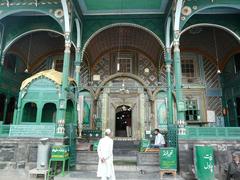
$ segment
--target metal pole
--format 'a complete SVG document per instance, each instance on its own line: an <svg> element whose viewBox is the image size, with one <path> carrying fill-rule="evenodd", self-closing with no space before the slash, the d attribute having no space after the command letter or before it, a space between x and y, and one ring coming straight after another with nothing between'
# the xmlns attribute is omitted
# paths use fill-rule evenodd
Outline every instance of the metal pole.
<svg viewBox="0 0 240 180"><path fill-rule="evenodd" d="M81 61L81 55L80 48L78 48L76 49L75 60L75 78L77 85L78 89L80 86L80 71L81 65L80 67Z"/></svg>
<svg viewBox="0 0 240 180"><path fill-rule="evenodd" d="M78 20L79 19L75 19L75 21L77 32L77 46L75 56L75 78L78 88L80 87L80 66L82 57L81 56L81 29L80 24Z"/></svg>

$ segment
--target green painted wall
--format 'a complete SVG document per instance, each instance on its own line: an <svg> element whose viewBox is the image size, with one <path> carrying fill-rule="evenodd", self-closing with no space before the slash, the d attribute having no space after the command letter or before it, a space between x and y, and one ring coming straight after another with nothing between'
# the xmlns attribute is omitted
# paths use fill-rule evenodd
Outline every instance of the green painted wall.
<svg viewBox="0 0 240 180"><path fill-rule="evenodd" d="M34 12L38 14L40 13L51 17L57 21L62 27L63 29L64 25L63 16L59 16L57 12L58 12L59 9L62 9L62 6L61 1L57 0L46 1L44 0L40 1L36 1L37 3L37 7L34 0L34 3L32 0L32 2L24 0L11 0L8 7L7 3L10 1L1 1L0 12L0 20L3 19L3 18L13 14L25 12Z"/></svg>
<svg viewBox="0 0 240 180"><path fill-rule="evenodd" d="M18 95L19 90L21 83L27 76L26 74L22 73L15 73L8 70L2 66L0 64L0 92L6 94L4 95L13 96L17 97Z"/></svg>
<svg viewBox="0 0 240 180"><path fill-rule="evenodd" d="M31 17L27 16L26 17L14 16L15 17L10 16L3 19L2 22L4 24L5 28L4 38L3 45L3 49L7 50L6 49L6 48L12 41L20 36L25 33L29 31L39 30L43 30L45 29L55 31L62 33L62 30L58 23L51 18L46 16L35 17Z"/></svg>
<svg viewBox="0 0 240 180"><path fill-rule="evenodd" d="M223 103L224 107L227 107L228 111L227 116L225 116L225 124L228 126L239 126L237 114L237 105L236 98L239 98L240 96L240 75L239 73L235 73L235 67L234 58L232 57L228 63L227 63L223 72L221 76L223 91Z"/></svg>
<svg viewBox="0 0 240 180"><path fill-rule="evenodd" d="M214 11L214 8L221 7L227 7L231 8L240 9L240 5L239 0L194 0L190 1L185 1L183 7L187 7L191 9L191 13L188 15L182 15L180 23L180 27L182 28L191 17L198 12L204 10L204 9L208 9L212 8L212 11Z"/></svg>
<svg viewBox="0 0 240 180"><path fill-rule="evenodd" d="M152 31L153 32L164 42L165 39L164 34L164 26L165 20L164 15L123 15L119 16L88 16L84 17L83 26L83 38L82 42L84 46L85 43L91 36L94 33L98 30L106 26L117 23L131 23L139 25L144 27Z"/></svg>
<svg viewBox="0 0 240 180"><path fill-rule="evenodd" d="M123 9L159 9L161 4L162 0L113 0L101 0L101 3L99 3L99 0L84 0L85 4L88 10L104 10Z"/></svg>
<svg viewBox="0 0 240 180"><path fill-rule="evenodd" d="M225 14L223 15L220 14L216 15L195 15L187 22L183 28L184 29L192 25L202 23L206 23L219 25L227 28L231 30L235 33L240 37L240 23L239 19L240 17L239 15L229 14Z"/></svg>

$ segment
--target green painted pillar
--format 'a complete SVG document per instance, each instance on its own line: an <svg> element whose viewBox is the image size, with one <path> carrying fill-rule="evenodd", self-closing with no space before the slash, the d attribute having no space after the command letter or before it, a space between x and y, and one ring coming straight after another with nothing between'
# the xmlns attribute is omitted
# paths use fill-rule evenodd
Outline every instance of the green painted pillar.
<svg viewBox="0 0 240 180"><path fill-rule="evenodd" d="M1 65L4 66L4 64L5 54L2 52L0 52L0 57Z"/></svg>
<svg viewBox="0 0 240 180"><path fill-rule="evenodd" d="M4 34L5 28L4 23L3 25L0 21L0 57L1 65L3 65L4 61L3 48Z"/></svg>
<svg viewBox="0 0 240 180"><path fill-rule="evenodd" d="M80 48L78 48L76 49L75 60L75 78L77 85L78 89L80 86L80 69L81 59L81 55Z"/></svg>
<svg viewBox="0 0 240 180"><path fill-rule="evenodd" d="M59 110L57 116L57 124L56 135L62 137L64 136L65 128L64 129L65 121L66 111L67 97L67 93L69 86L68 77L69 77L70 59L70 47L71 49L70 33L65 32L65 41L64 60L63 64L62 81L62 86L61 93L59 101Z"/></svg>
<svg viewBox="0 0 240 180"><path fill-rule="evenodd" d="M175 30L174 35L174 66L175 84L176 99L177 107L177 117L179 129L179 134L185 134L185 103L183 99L182 88L182 75L181 60L179 44L179 33L178 31L176 32Z"/></svg>
<svg viewBox="0 0 240 180"><path fill-rule="evenodd" d="M20 91L19 94L17 102L17 106L14 111L14 115L13 124L16 124L14 125L19 124L20 124L20 120L21 116L19 115L21 115L21 111L22 97L24 96L23 91Z"/></svg>
<svg viewBox="0 0 240 180"><path fill-rule="evenodd" d="M3 118L3 122L4 124L6 120L7 110L8 104L10 99L9 96L6 96L6 97L4 105Z"/></svg>
<svg viewBox="0 0 240 180"><path fill-rule="evenodd" d="M166 52L166 56L165 63L167 78L167 98L168 102L167 106L168 110L168 124L173 124L173 113L172 96L172 88L171 71L172 60L171 57L171 50L169 47Z"/></svg>
<svg viewBox="0 0 240 180"><path fill-rule="evenodd" d="M45 104L42 103L38 103L37 105L37 109L36 122L38 124L40 124L42 119L42 113L43 105Z"/></svg>
<svg viewBox="0 0 240 180"><path fill-rule="evenodd" d="M165 63L167 79L167 98L168 120L168 127L167 125L168 130L167 139L167 143L169 147L176 147L177 145L177 135L176 126L177 125L173 124L173 106L172 85L171 69L172 63L171 52L171 48L168 48L166 51L166 56Z"/></svg>

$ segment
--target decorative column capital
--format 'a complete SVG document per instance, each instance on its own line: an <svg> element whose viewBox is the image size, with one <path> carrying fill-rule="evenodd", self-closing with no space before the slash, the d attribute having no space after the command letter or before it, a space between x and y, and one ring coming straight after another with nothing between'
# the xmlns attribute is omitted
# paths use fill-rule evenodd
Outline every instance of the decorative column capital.
<svg viewBox="0 0 240 180"><path fill-rule="evenodd" d="M80 73L80 65L76 65L75 71L76 73Z"/></svg>
<svg viewBox="0 0 240 180"><path fill-rule="evenodd" d="M64 128L65 122L65 121L66 120L62 119L57 121L57 125L56 134L60 135L64 135L65 131L65 126Z"/></svg>
<svg viewBox="0 0 240 180"><path fill-rule="evenodd" d="M166 66L167 64L170 65L172 64L171 51L171 47L167 47L169 48L166 48L166 52L165 61Z"/></svg>
<svg viewBox="0 0 240 180"><path fill-rule="evenodd" d="M171 63L166 63L165 68L166 66L166 72L171 72Z"/></svg>
<svg viewBox="0 0 240 180"><path fill-rule="evenodd" d="M186 124L185 120L178 120L178 134L181 135L186 135Z"/></svg>
<svg viewBox="0 0 240 180"><path fill-rule="evenodd" d="M173 46L174 44L174 52L180 52L180 47L179 49L180 44L179 41L174 41Z"/></svg>
<svg viewBox="0 0 240 180"><path fill-rule="evenodd" d="M177 40L175 41L179 41L180 37L180 31L179 30L175 30L174 33L174 41Z"/></svg>
<svg viewBox="0 0 240 180"><path fill-rule="evenodd" d="M64 36L65 38L65 51L69 50L69 54L70 53L71 43L70 36L70 32L65 32Z"/></svg>
<svg viewBox="0 0 240 180"><path fill-rule="evenodd" d="M180 43L180 32L181 31L178 30L174 31L174 40L173 44L174 48L174 52L179 51L181 50L179 49Z"/></svg>
<svg viewBox="0 0 240 180"><path fill-rule="evenodd" d="M77 47L76 49L76 53L80 53L80 47Z"/></svg>
<svg viewBox="0 0 240 180"><path fill-rule="evenodd" d="M166 53L171 53L171 47L167 47L166 49Z"/></svg>

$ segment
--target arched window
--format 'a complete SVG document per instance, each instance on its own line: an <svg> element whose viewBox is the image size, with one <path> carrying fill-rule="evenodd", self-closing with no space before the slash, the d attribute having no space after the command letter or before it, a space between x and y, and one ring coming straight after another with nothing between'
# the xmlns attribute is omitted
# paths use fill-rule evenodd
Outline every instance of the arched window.
<svg viewBox="0 0 240 180"><path fill-rule="evenodd" d="M0 94L0 121L3 121L4 113L4 107L6 99L6 96L4 94Z"/></svg>
<svg viewBox="0 0 240 180"><path fill-rule="evenodd" d="M26 103L23 110L22 121L23 122L36 122L37 111L37 107L36 103L30 102L28 103Z"/></svg>
<svg viewBox="0 0 240 180"><path fill-rule="evenodd" d="M7 107L7 112L5 122L5 124L11 124L13 122L13 118L15 105L15 101L16 101L15 97L11 97Z"/></svg>
<svg viewBox="0 0 240 180"><path fill-rule="evenodd" d="M53 103L49 103L45 104L42 110L42 117L41 122L45 123L49 123L56 122L56 110L57 112L56 105Z"/></svg>

